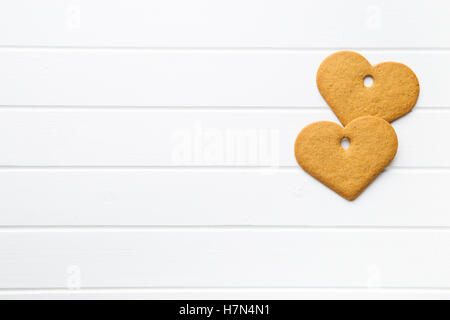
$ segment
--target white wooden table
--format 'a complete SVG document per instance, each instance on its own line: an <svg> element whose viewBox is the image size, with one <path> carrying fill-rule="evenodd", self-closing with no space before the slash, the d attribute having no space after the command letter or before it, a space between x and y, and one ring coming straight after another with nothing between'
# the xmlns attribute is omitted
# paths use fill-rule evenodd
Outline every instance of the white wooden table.
<svg viewBox="0 0 450 320"><path fill-rule="evenodd" d="M182 0L1 0L0 5L0 298L450 298L450 1L404 1ZM304 126L318 120L337 120L315 87L316 69L326 56L343 48L360 52L374 64L385 61L400 61L415 70L421 85L420 99L411 113L392 123L399 137L398 155L391 165L354 203L344 200L299 169L292 154L295 137Z"/></svg>

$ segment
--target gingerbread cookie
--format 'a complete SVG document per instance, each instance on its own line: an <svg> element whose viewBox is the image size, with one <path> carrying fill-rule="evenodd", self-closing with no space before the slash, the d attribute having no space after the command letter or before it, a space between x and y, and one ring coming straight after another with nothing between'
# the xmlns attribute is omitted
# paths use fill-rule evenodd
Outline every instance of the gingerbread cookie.
<svg viewBox="0 0 450 320"><path fill-rule="evenodd" d="M380 117L390 122L408 113L415 105L420 91L418 79L412 70L404 64L393 62L385 62L372 66L364 57L357 53L349 51L341 51L328 56L321 64L317 73L317 85L321 94L343 125L359 117L369 115ZM373 84L367 87L363 84L366 77L373 77Z"/></svg>
<svg viewBox="0 0 450 320"><path fill-rule="evenodd" d="M322 121L310 124L299 133L295 143L295 155L298 163L304 170L346 199L353 200L386 168L396 155L398 143L397 136L391 125L380 117L366 116L353 120L344 128L334 122ZM347 138L351 141L348 149L344 149L341 145L342 138Z"/></svg>

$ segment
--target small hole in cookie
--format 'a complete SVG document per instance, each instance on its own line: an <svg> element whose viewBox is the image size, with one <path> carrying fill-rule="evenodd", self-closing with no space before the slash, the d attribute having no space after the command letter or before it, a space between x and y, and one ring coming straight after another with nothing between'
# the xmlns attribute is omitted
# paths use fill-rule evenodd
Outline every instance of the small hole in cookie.
<svg viewBox="0 0 450 320"><path fill-rule="evenodd" d="M364 79L364 85L365 87L369 87L373 85L373 78L370 76L366 76Z"/></svg>
<svg viewBox="0 0 450 320"><path fill-rule="evenodd" d="M350 146L350 140L348 138L344 137L345 138L341 139L341 147L344 149L348 149Z"/></svg>

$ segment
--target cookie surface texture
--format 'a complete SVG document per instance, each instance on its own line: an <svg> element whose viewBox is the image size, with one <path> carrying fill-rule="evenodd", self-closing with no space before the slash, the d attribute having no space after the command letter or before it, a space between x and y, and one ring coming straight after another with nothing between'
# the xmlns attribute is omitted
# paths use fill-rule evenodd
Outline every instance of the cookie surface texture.
<svg viewBox="0 0 450 320"><path fill-rule="evenodd" d="M373 66L360 54L349 51L341 51L328 56L321 64L318 70L316 79L318 88L323 97L343 125L347 124L358 117L370 115L380 117L390 122L408 113L415 105L420 91L418 79L412 70L404 64L393 62L384 62ZM370 77L374 80L371 86L365 86L364 81L365 77Z"/></svg>
<svg viewBox="0 0 450 320"><path fill-rule="evenodd" d="M353 200L386 168L396 155L398 144L397 136L391 125L380 117L366 116L354 120L344 127L332 122L326 121L315 122L305 127L299 134L295 143L295 154L297 162L304 170L340 195L348 200ZM345 150L341 145L342 138L349 138L350 146Z"/></svg>

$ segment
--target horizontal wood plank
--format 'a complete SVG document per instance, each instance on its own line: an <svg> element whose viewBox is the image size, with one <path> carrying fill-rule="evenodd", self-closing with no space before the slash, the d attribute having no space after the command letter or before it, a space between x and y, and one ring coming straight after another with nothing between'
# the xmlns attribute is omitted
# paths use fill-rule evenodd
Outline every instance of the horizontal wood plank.
<svg viewBox="0 0 450 320"><path fill-rule="evenodd" d="M327 107L319 93L316 84L316 72L322 60L336 50L324 50L301 52L293 51L245 50L72 50L0 49L0 105L83 106L163 107L167 106L186 107ZM450 72L450 51L361 51L373 64L385 61L399 61L411 67L419 78L421 89L418 106L425 107L450 107L450 93L447 79Z"/></svg>
<svg viewBox="0 0 450 320"><path fill-rule="evenodd" d="M377 288L450 288L450 260L450 231L393 231L385 232L361 230L348 231L269 230L254 231L240 230L221 231L192 229L187 231L169 230L108 232L70 231L38 232L0 232L0 252L2 259L0 270L0 288L59 288L72 287L93 288L126 287L290 287Z"/></svg>
<svg viewBox="0 0 450 320"><path fill-rule="evenodd" d="M181 47L294 47L298 48L319 47L450 47L450 40L448 36L450 7L446 0L431 0L426 2L418 0L385 1L381 0L349 0L344 4L331 0L302 1L288 0L230 0L226 1L196 0L159 0L155 1L137 0L3 0L0 4L0 46L84 46Z"/></svg>
<svg viewBox="0 0 450 320"><path fill-rule="evenodd" d="M392 169L382 173L362 195L353 202L346 201L298 168L288 170L266 169L121 169L30 169L0 170L0 193L2 197L0 204L0 226L7 226L170 226L258 225L299 226L405 226L422 227L431 226L450 227L450 208L447 185L450 178L450 170L412 170Z"/></svg>
<svg viewBox="0 0 450 320"><path fill-rule="evenodd" d="M4 290L0 291L0 300L46 300L50 299L65 300L105 300L149 300L191 300L195 299L206 300L256 300L291 299L295 300L316 299L373 300L397 299L416 300L446 300L450 298L450 289L390 289L368 288L361 289L349 288L264 288L241 288L237 289L231 288L159 288L155 289L149 288L91 289L60 289Z"/></svg>
<svg viewBox="0 0 450 320"><path fill-rule="evenodd" d="M323 120L338 121L329 109L307 110L209 110L115 110L54 110L8 109L0 110L0 166L153 166L160 167L197 166L219 167L223 166L274 167L297 167L293 151L294 142L301 129L310 123ZM450 137L450 109L441 112L419 108L393 123L399 140L398 154L391 165L397 167L450 167L450 150L446 146Z"/></svg>

